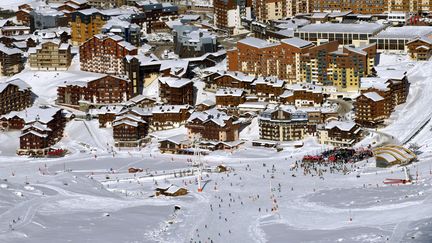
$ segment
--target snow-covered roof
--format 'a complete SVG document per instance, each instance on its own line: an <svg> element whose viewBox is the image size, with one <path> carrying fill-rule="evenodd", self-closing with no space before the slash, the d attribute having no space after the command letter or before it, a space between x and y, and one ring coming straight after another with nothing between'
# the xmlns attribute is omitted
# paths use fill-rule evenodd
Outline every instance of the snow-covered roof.
<svg viewBox="0 0 432 243"><path fill-rule="evenodd" d="M216 124L221 127L223 127L226 125L226 121L227 121L232 118L232 117L223 112L218 110L214 108L215 109L212 109L200 112L193 112L190 117L189 116L188 122L192 122L193 120L198 119L203 123L212 122Z"/></svg>
<svg viewBox="0 0 432 243"><path fill-rule="evenodd" d="M253 85L262 84L269 85L273 87L283 87L285 83L284 81L279 79L275 77L258 77L253 83Z"/></svg>
<svg viewBox="0 0 432 243"><path fill-rule="evenodd" d="M35 128L40 131L52 131L52 129L50 129L47 125L43 124L38 121L34 121L36 122L33 122L25 126L24 126L23 130L25 130L31 128Z"/></svg>
<svg viewBox="0 0 432 243"><path fill-rule="evenodd" d="M375 36L377 38L400 39L412 39L417 37L424 36L432 34L432 26L413 26L409 25L411 26L393 27L389 27L383 31L382 31Z"/></svg>
<svg viewBox="0 0 432 243"><path fill-rule="evenodd" d="M176 60L164 60L157 62L153 62L153 64L160 63L160 71L164 71L165 70L170 69L170 74L177 77L181 77L185 75L188 69L189 61L180 59Z"/></svg>
<svg viewBox="0 0 432 243"><path fill-rule="evenodd" d="M104 105L106 106L102 106L97 109L90 109L88 113L92 115L97 115L110 113L115 114L117 114L124 110L125 108L124 106L116 105Z"/></svg>
<svg viewBox="0 0 432 243"><path fill-rule="evenodd" d="M246 82L250 83L254 81L256 77L255 76L251 76L241 72L235 71L224 71L222 72L217 72L222 76L229 76L239 81ZM216 79L220 78L221 77L217 77Z"/></svg>
<svg viewBox="0 0 432 243"><path fill-rule="evenodd" d="M387 82L389 80L384 78L378 77L364 77L362 78L361 79L361 89L363 89L374 88L379 90L386 91L390 90L389 85Z"/></svg>
<svg viewBox="0 0 432 243"><path fill-rule="evenodd" d="M29 85L24 81L18 78L16 79L15 79L0 83L0 93L4 91L9 85L14 85L18 87L20 91L25 91L23 90L31 89L31 86Z"/></svg>
<svg viewBox="0 0 432 243"><path fill-rule="evenodd" d="M331 121L325 125L325 129L330 130L328 129L332 129L335 127L342 131L349 131L353 129L356 125L356 123L351 121L339 121L333 120Z"/></svg>
<svg viewBox="0 0 432 243"><path fill-rule="evenodd" d="M333 33L359 33L374 34L380 31L386 27L384 25L376 23L362 23L356 24L336 23L326 23L322 24L313 24L304 26L297 30L299 32L310 32Z"/></svg>
<svg viewBox="0 0 432 243"><path fill-rule="evenodd" d="M27 131L27 132L20 135L20 137L27 136L28 134L32 134L39 137L45 138L49 135L45 134L42 134L38 132L33 130L31 130Z"/></svg>
<svg viewBox="0 0 432 243"><path fill-rule="evenodd" d="M243 89L231 88L221 88L217 90L216 95L217 96L241 96L246 93L245 92Z"/></svg>
<svg viewBox="0 0 432 243"><path fill-rule="evenodd" d="M6 54L7 55L21 54L24 53L20 50L16 48L10 48L6 46L2 43L0 43L0 52L2 52Z"/></svg>
<svg viewBox="0 0 432 243"><path fill-rule="evenodd" d="M157 106L153 107L152 112L153 114L160 113L180 113L182 109L183 110L188 110L190 106L188 105L159 105L161 106Z"/></svg>
<svg viewBox="0 0 432 243"><path fill-rule="evenodd" d="M375 92L366 92L368 93L364 93L363 95L368 98L375 102L380 101L385 99L377 93Z"/></svg>
<svg viewBox="0 0 432 243"><path fill-rule="evenodd" d="M289 90L298 91L304 90L305 91L310 91L314 93L322 93L323 91L323 90L322 86L314 85L309 83L305 83L299 84L301 83L298 83L294 84L290 84L285 87Z"/></svg>
<svg viewBox="0 0 432 243"><path fill-rule="evenodd" d="M266 102L246 102L244 103L239 105L238 108L241 109L263 109L263 110L267 108L268 103Z"/></svg>
<svg viewBox="0 0 432 243"><path fill-rule="evenodd" d="M192 80L184 78L170 77L159 77L158 81L159 80L162 84L165 84L169 86L169 87L176 88L180 88L185 86L193 82L192 81Z"/></svg>
<svg viewBox="0 0 432 243"><path fill-rule="evenodd" d="M3 116L1 116L7 119L9 119L16 116L22 119L23 119L26 124L29 123L33 122L38 121L44 124L46 124L52 120L54 115L61 110L61 109L49 106L35 107L35 106L26 109L22 111L16 111L10 112L10 113Z"/></svg>
<svg viewBox="0 0 432 243"><path fill-rule="evenodd" d="M177 135L163 139L162 139L158 142L165 141L169 141L178 145L187 143L191 143L190 142L187 135L185 134L179 134Z"/></svg>
<svg viewBox="0 0 432 243"><path fill-rule="evenodd" d="M238 43L240 43L258 48L266 48L279 45L278 43L273 43L260 39L253 37L248 37L244 39L238 41Z"/></svg>
<svg viewBox="0 0 432 243"><path fill-rule="evenodd" d="M382 78L387 79L401 80L405 78L406 76L406 72L405 70L387 69L376 69L377 73L378 76Z"/></svg>
<svg viewBox="0 0 432 243"><path fill-rule="evenodd" d="M295 37L287 39L280 40L282 41L280 42L299 48L304 48L309 46L313 46L313 43L309 41L308 41Z"/></svg>

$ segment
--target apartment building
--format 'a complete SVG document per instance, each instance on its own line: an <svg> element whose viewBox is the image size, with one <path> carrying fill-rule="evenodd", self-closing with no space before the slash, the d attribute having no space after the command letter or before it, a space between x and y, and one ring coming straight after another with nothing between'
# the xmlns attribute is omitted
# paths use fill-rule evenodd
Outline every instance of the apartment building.
<svg viewBox="0 0 432 243"><path fill-rule="evenodd" d="M307 132L308 120L308 116L307 112L300 110L296 110L295 107L289 106L280 106L273 109L269 109L265 111L260 114L259 119L260 139L278 141L289 141L302 140L305 136Z"/></svg>
<svg viewBox="0 0 432 243"><path fill-rule="evenodd" d="M216 104L218 108L237 109L239 105L245 103L246 101L246 94L247 94L243 89L229 88L222 88L217 90L216 95Z"/></svg>
<svg viewBox="0 0 432 243"><path fill-rule="evenodd" d="M314 46L311 42L305 41L298 38L285 39L278 43L269 42L258 38L249 37L242 40L238 41L236 49L230 50L227 52L228 62L228 70L233 71L240 71L250 75L265 76L276 76L281 79L286 80L291 83L300 82L300 69L301 55L308 52L309 49Z"/></svg>
<svg viewBox="0 0 432 243"><path fill-rule="evenodd" d="M421 13L429 13L432 8L432 3L427 0L408 0L410 1L402 0L361 0L351 1L329 0L315 0L311 2L315 11L351 11L356 14L381 14L387 12L398 12Z"/></svg>
<svg viewBox="0 0 432 243"><path fill-rule="evenodd" d="M236 88L245 90L248 94L252 92L252 83L255 81L256 77L254 76L247 75L241 72L233 71L223 71L225 72L217 73L213 80L209 81L211 82L206 82L206 89L210 91L216 92L219 88Z"/></svg>
<svg viewBox="0 0 432 243"><path fill-rule="evenodd" d="M181 126L186 124L187 121L191 114L190 111L191 107L188 105L161 105L153 107L152 112L153 115L151 124L150 125L150 129L154 131L164 130L168 129L177 128Z"/></svg>
<svg viewBox="0 0 432 243"><path fill-rule="evenodd" d="M57 87L57 103L63 105L79 108L84 108L84 109L93 104L116 104L124 102L131 98L132 92L132 88L131 81L125 78L108 75L99 75L95 77L88 77L81 79L83 80L67 81Z"/></svg>
<svg viewBox="0 0 432 243"><path fill-rule="evenodd" d="M123 16L117 16L119 17L114 17L107 21L107 22L102 28L101 33L105 34L110 33L112 33L120 36L126 41L137 47L141 46L141 29L139 25L132 23L131 23Z"/></svg>
<svg viewBox="0 0 432 243"><path fill-rule="evenodd" d="M328 60L327 59L328 65L327 76L329 81L341 92L357 92L360 87L360 81L362 77L372 76L373 72L373 67L375 66L376 50L376 44L371 44L359 47L345 46L341 49L337 51L329 53Z"/></svg>
<svg viewBox="0 0 432 243"><path fill-rule="evenodd" d="M189 105L194 105L194 88L192 80L183 78L169 77L161 77L158 79L159 83L159 95L162 101L167 104L178 105L188 104Z"/></svg>
<svg viewBox="0 0 432 243"><path fill-rule="evenodd" d="M368 93L363 93L358 97L356 98L355 103L355 122L365 127L376 127L384 122L384 121L389 115L386 109L386 100L382 96L375 92L366 92Z"/></svg>
<svg viewBox="0 0 432 243"><path fill-rule="evenodd" d="M295 84L287 86L283 94L279 95L279 100L282 104L289 105L293 105L297 107L319 107L324 103L325 97L322 87L310 84Z"/></svg>
<svg viewBox="0 0 432 243"><path fill-rule="evenodd" d="M341 121L333 120L325 124L318 126L318 138L320 143L323 144L341 148L350 148L360 141L362 136L362 132L360 126L354 122L350 121Z"/></svg>
<svg viewBox="0 0 432 243"><path fill-rule="evenodd" d="M11 76L16 74L20 72L24 69L24 65L23 52L20 50L16 48L10 48L1 43L0 44L0 76Z"/></svg>
<svg viewBox="0 0 432 243"><path fill-rule="evenodd" d="M32 105L32 96L31 87L27 83L20 79L15 79L0 83L0 115L6 114L13 111L20 111L26 109Z"/></svg>
<svg viewBox="0 0 432 243"><path fill-rule="evenodd" d="M266 22L283 19L283 18L295 16L296 14L303 13L308 13L312 12L311 10L312 5L310 5L309 0L254 0L254 6L253 11L257 21Z"/></svg>
<svg viewBox="0 0 432 243"><path fill-rule="evenodd" d="M117 8L127 4L127 0L89 0L88 3L90 5L93 7L98 8L106 9Z"/></svg>
<svg viewBox="0 0 432 243"><path fill-rule="evenodd" d="M426 37L418 37L410 41L406 44L407 50L408 48L408 53L411 59L419 61L428 61L432 55L432 40L432 36Z"/></svg>
<svg viewBox="0 0 432 243"><path fill-rule="evenodd" d="M37 46L28 50L29 56L29 60L30 66L32 70L63 71L68 69L71 64L72 57L71 52L71 45L64 43L62 43L58 40L46 40Z"/></svg>
<svg viewBox="0 0 432 243"><path fill-rule="evenodd" d="M74 12L71 15L71 28L72 32L71 36L73 45L77 46L82 44L93 37L95 35L100 34L103 27L110 18L109 16L104 14L100 11L96 9L90 8L92 9L87 9Z"/></svg>
<svg viewBox="0 0 432 243"><path fill-rule="evenodd" d="M20 140L20 147L17 151L17 155L45 155L48 151L50 146L51 146L58 142L62 137L66 122L62 109L42 106L43 107L33 107L20 112L8 114L1 119L8 119L8 118L19 121L21 131Z"/></svg>
<svg viewBox="0 0 432 243"><path fill-rule="evenodd" d="M166 30L167 28L166 22L172 20L177 19L178 15L179 7L166 2L162 3L152 0L148 0L144 1L137 1L133 4L143 13L131 15L131 22L140 25L145 32L148 33L161 30Z"/></svg>
<svg viewBox="0 0 432 243"><path fill-rule="evenodd" d="M231 34L237 33L241 27L241 18L244 17L251 18L252 0L213 0L214 14L214 25L218 28L226 31Z"/></svg>
<svg viewBox="0 0 432 243"><path fill-rule="evenodd" d="M85 71L110 74L113 75L124 75L124 67L123 60L126 56L133 55L137 55L138 51L136 47L126 41L120 36L110 33L108 34L99 34L94 36L82 44L79 49L80 51L80 58L81 70Z"/></svg>
<svg viewBox="0 0 432 243"><path fill-rule="evenodd" d="M30 25L32 32L35 30L39 30L51 28L62 27L67 27L68 25L68 19L66 15L62 12L52 8L47 7L45 8L41 8L33 10L30 13L31 16L30 21Z"/></svg>
<svg viewBox="0 0 432 243"><path fill-rule="evenodd" d="M174 50L174 52L179 55L180 58L198 57L208 53L217 52L218 48L217 36L213 34L208 31L200 29L194 26L178 25L173 26Z"/></svg>
<svg viewBox="0 0 432 243"><path fill-rule="evenodd" d="M204 140L217 141L222 141L226 142L235 141L239 139L239 124L235 123L234 117L230 116L223 112L219 111L215 109L205 111L201 112L196 112L192 113L187 122L186 127L188 130L188 135L190 139L191 139L198 135Z"/></svg>
<svg viewBox="0 0 432 243"><path fill-rule="evenodd" d="M112 124L113 128L113 136L115 143L115 147L138 147L142 144L144 139L148 133L148 123L140 117L132 114L125 114L116 117Z"/></svg>

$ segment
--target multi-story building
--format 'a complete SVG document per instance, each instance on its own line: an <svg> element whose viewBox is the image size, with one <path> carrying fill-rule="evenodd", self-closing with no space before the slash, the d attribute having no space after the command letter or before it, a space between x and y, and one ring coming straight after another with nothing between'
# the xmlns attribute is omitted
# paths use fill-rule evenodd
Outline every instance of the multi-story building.
<svg viewBox="0 0 432 243"><path fill-rule="evenodd" d="M362 78L361 83L361 90L363 93L368 92L376 92L385 99L388 107L384 110L388 110L389 115L395 108L398 105L405 103L408 95L409 89L409 83L405 71L399 70L385 70L379 72L379 77Z"/></svg>
<svg viewBox="0 0 432 243"><path fill-rule="evenodd" d="M123 59L129 55L137 55L138 51L136 47L125 41L124 41L122 37L110 33L108 34L99 34L84 42L80 47L80 58L81 70L85 71L118 75L124 74L124 68Z"/></svg>
<svg viewBox="0 0 432 243"><path fill-rule="evenodd" d="M222 88L217 90L216 95L216 105L220 108L236 109L241 104L245 103L246 101L246 93L243 89L231 88Z"/></svg>
<svg viewBox="0 0 432 243"><path fill-rule="evenodd" d="M162 105L153 107L152 112L153 115L151 124L150 129L154 131L170 129L179 127L186 124L187 121L190 116L190 105Z"/></svg>
<svg viewBox="0 0 432 243"><path fill-rule="evenodd" d="M22 129L20 140L20 148L16 151L20 155L28 154L31 155L43 155L47 153L50 146L51 146L58 142L62 137L66 122L62 109L50 107L34 107L17 113L13 112L4 117L9 117L13 120L17 120L20 125L18 129Z"/></svg>
<svg viewBox="0 0 432 243"><path fill-rule="evenodd" d="M351 11L358 14L380 14L386 12L388 9L388 4L389 0L368 0L350 1L328 0L315 0L311 2L314 10L322 12L325 11Z"/></svg>
<svg viewBox="0 0 432 243"><path fill-rule="evenodd" d="M259 101L277 101L278 97L283 94L284 90L285 82L275 77L260 77L256 79L252 85L254 94L256 95Z"/></svg>
<svg viewBox="0 0 432 243"><path fill-rule="evenodd" d="M300 68L301 55L308 52L308 50L314 46L311 42L305 41L297 38L285 39L280 42L282 43L272 43L259 39L250 37L237 42L237 49L231 50L227 52L228 60L228 70L233 71L240 71L250 75L265 76L276 76L291 83L300 82L300 75L301 71Z"/></svg>
<svg viewBox="0 0 432 243"><path fill-rule="evenodd" d="M315 24L307 25L295 30L294 35L299 38L318 44L326 42L337 41L341 45L353 45L357 46L369 44L369 39L370 39L388 26L376 23L361 23L357 24L345 23L325 23L323 24Z"/></svg>
<svg viewBox="0 0 432 243"><path fill-rule="evenodd" d="M31 87L27 83L20 79L14 79L6 82L0 83L0 115L6 114L12 111L20 111L26 109L32 105L32 96Z"/></svg>
<svg viewBox="0 0 432 243"><path fill-rule="evenodd" d="M217 74L212 81L206 82L206 89L210 91L216 92L218 88L236 88L245 90L248 94L252 92L252 83L255 81L256 77L247 75L241 72L233 71L224 71L226 72L217 73Z"/></svg>
<svg viewBox="0 0 432 243"><path fill-rule="evenodd" d="M379 51L402 53L409 51L409 43L417 39L421 39L426 40L432 38L432 26L404 26L400 27L389 27L369 39L370 43L376 43Z"/></svg>
<svg viewBox="0 0 432 243"><path fill-rule="evenodd" d="M316 47L310 48L309 52L301 56L301 69L303 80L309 83L320 85L334 85L338 91L344 92L349 91L358 91L360 84L360 78L372 75L376 56L376 45L372 44L359 47L345 46L339 49L336 40Z"/></svg>
<svg viewBox="0 0 432 243"><path fill-rule="evenodd" d="M426 37L419 37L410 41L406 44L408 51L408 53L411 59L419 61L428 61L432 55L432 38Z"/></svg>
<svg viewBox="0 0 432 243"><path fill-rule="evenodd" d="M72 32L71 36L73 45L80 45L93 37L93 36L101 33L102 28L106 23L109 20L110 16L104 14L100 11L96 9L87 9L83 10L77 11L71 14L71 26Z"/></svg>
<svg viewBox="0 0 432 243"><path fill-rule="evenodd" d="M333 120L324 125L318 126L318 137L321 144L331 145L335 147L350 148L360 141L362 134L361 128L355 122L349 121L339 121Z"/></svg>
<svg viewBox="0 0 432 243"><path fill-rule="evenodd" d="M174 5L170 3L162 3L152 0L146 0L144 1L139 1L135 2L135 6L142 11L142 13L133 15L131 20L132 22L140 25L146 33L150 33L159 29L166 29L167 26L165 22L171 20L176 19L178 16L179 7Z"/></svg>
<svg viewBox="0 0 432 243"><path fill-rule="evenodd" d="M135 46L141 46L141 29L139 25L132 23L131 23L121 16L117 16L119 17L114 17L111 19L107 21L107 23L103 26L101 31L103 34L112 33L120 36L126 41L130 43Z"/></svg>
<svg viewBox="0 0 432 243"><path fill-rule="evenodd" d="M260 114L259 118L260 138L265 140L284 141L302 140L305 136L307 131L308 120L308 116L307 112L301 110L297 110L291 106L281 106L273 109L269 109Z"/></svg>
<svg viewBox="0 0 432 243"><path fill-rule="evenodd" d="M90 78L86 78L82 81L78 81L66 82L57 87L57 103L63 105L86 108L92 104L118 104L127 101L132 96L132 86L130 80L109 75L101 75L101 77Z"/></svg>
<svg viewBox="0 0 432 243"><path fill-rule="evenodd" d="M279 101L284 104L289 105L293 105L297 107L304 107L313 106L317 107L321 106L324 102L325 96L322 87L314 85L308 84L292 84L294 85L289 85L282 95L279 96Z"/></svg>
<svg viewBox="0 0 432 243"><path fill-rule="evenodd" d="M217 52L218 48L218 44L216 36L205 30L202 30L197 27L193 26L179 25L175 25L173 28L174 48L174 52L182 58L195 57L201 56L207 53Z"/></svg>
<svg viewBox="0 0 432 243"><path fill-rule="evenodd" d="M225 30L231 34L238 33L241 26L241 17L251 18L251 13L252 1L248 0L213 0L214 12L214 24L217 28Z"/></svg>
<svg viewBox="0 0 432 243"><path fill-rule="evenodd" d="M358 97L356 98L355 105L355 122L365 127L376 127L384 122L384 120L389 116L388 112L386 108L386 100L376 92L366 92L368 93L363 93Z"/></svg>
<svg viewBox="0 0 432 243"><path fill-rule="evenodd" d="M141 145L143 141L143 139L147 136L148 132L148 123L140 117L132 114L123 114L125 115L117 116L112 125L113 127L113 135L115 142L115 146L120 147L137 147Z"/></svg>
<svg viewBox="0 0 432 243"><path fill-rule="evenodd" d="M189 105L194 105L194 88L192 80L183 78L167 77L159 77L159 95L162 101L167 104L178 105L188 104Z"/></svg>
<svg viewBox="0 0 432 243"><path fill-rule="evenodd" d="M408 0L410 1L402 0L362 0L350 1L328 0L315 0L311 2L315 11L351 11L356 14L379 14L395 12L420 13L427 13L431 12L432 8L432 3L428 0Z"/></svg>
<svg viewBox="0 0 432 243"><path fill-rule="evenodd" d="M238 140L239 136L239 124L237 124L232 116L227 115L227 114L216 109L213 109L201 112L196 112L192 113L187 122L186 127L188 131L189 138L193 139L197 134L204 140L219 141L223 141L227 142L234 141Z"/></svg>
<svg viewBox="0 0 432 243"><path fill-rule="evenodd" d="M0 44L0 76L11 76L16 74L22 71L24 68L23 52L20 50L16 48L10 48L1 43Z"/></svg>
<svg viewBox="0 0 432 243"><path fill-rule="evenodd" d="M66 15L62 12L55 9L49 8L39 8L41 9L36 9L31 11L30 14L31 15L30 26L32 31L37 30L52 28L59 27L67 27L68 25L68 19Z"/></svg>
<svg viewBox="0 0 432 243"><path fill-rule="evenodd" d="M67 70L71 64L72 57L71 54L71 45L64 43L62 43L58 40L49 40L43 42L36 47L32 48L29 48L28 52L29 54L29 60L30 66L32 70L43 70L52 71Z"/></svg>
<svg viewBox="0 0 432 243"><path fill-rule="evenodd" d="M311 5L309 4L309 0L258 0L254 2L253 11L255 16L258 21L262 22L266 22L283 19L283 18L295 16L296 14L303 13L303 14L307 13L312 12Z"/></svg>
<svg viewBox="0 0 432 243"><path fill-rule="evenodd" d="M376 44L368 44L370 45L358 47L345 46L340 50L329 53L328 70L326 70L328 79L332 84L332 85L337 87L338 91L353 91L357 92L360 87L360 78L370 76L373 74L373 67L375 66L376 50Z"/></svg>
<svg viewBox="0 0 432 243"><path fill-rule="evenodd" d="M100 8L107 9L117 8L127 4L127 1L125 0L89 0L88 3L90 5L96 8Z"/></svg>

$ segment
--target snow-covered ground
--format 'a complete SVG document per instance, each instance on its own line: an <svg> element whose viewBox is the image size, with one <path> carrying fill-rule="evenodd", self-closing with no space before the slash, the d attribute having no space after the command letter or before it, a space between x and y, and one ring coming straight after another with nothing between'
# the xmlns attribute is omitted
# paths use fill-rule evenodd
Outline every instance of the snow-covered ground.
<svg viewBox="0 0 432 243"><path fill-rule="evenodd" d="M160 154L155 141L142 149L113 149L112 129L99 129L97 121L74 120L67 125L64 137L58 145L69 149L71 153L60 159L36 159L14 156L14 150L18 145L19 132L0 133L0 242L284 242L432 242L432 176L431 167L432 149L429 145L432 137L431 125L427 124L411 141L421 145L419 161L409 166L411 173L418 179L413 185L389 186L382 183L385 178L403 178L404 174L399 167L376 169L372 160L360 162L348 168L351 172L347 174L325 172L323 177L304 175L303 169L291 170L294 163L306 154L314 154L326 149L313 139L305 139L303 148L295 148L287 144L279 153L276 149L253 147L247 142L235 151L218 151L202 157L204 164L211 168L223 163L232 169L227 173L204 173L202 182L204 186L203 192L197 192L197 175L189 161L193 156ZM418 125L432 114L429 95L432 91L432 63L413 63L403 59L395 66L390 56L384 58L381 67L407 68L412 85L407 103L398 107L389 122L389 126L379 132L391 134L401 141L418 130ZM52 103L55 97L54 86L64 80L82 77L83 73L76 71L55 73L26 71L19 76L32 84L40 102ZM189 192L185 197L153 197L155 185L171 184L187 188ZM240 138L245 140L258 139L258 119L253 119L250 125L241 131ZM153 137L161 138L186 133L186 129L183 127L169 131L154 132ZM144 172L133 174L127 172L130 167L143 168ZM153 93L157 88L151 86L146 92ZM199 89L203 84L196 81L196 85ZM369 142L376 138L369 137ZM206 97L203 91L200 96Z"/></svg>

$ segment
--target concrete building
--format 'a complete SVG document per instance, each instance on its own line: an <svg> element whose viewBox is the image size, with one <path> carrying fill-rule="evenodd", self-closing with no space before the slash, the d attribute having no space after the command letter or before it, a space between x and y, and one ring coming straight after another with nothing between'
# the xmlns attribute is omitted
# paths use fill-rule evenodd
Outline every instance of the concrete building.
<svg viewBox="0 0 432 243"><path fill-rule="evenodd" d="M307 25L296 30L295 32L295 36L304 40L310 41L316 44L327 42L336 41L341 45L353 45L358 46L362 45L369 44L369 39L377 34L386 28L386 26L381 24L375 23L345 24L347 23L326 23L322 24L315 24Z"/></svg>
<svg viewBox="0 0 432 243"><path fill-rule="evenodd" d="M344 148L352 148L355 144L359 142L362 136L361 128L355 122L349 121L339 121L333 120L325 124L321 125L317 127L319 141L321 144L330 145L335 147Z"/></svg>
<svg viewBox="0 0 432 243"><path fill-rule="evenodd" d="M289 106L281 106L273 109L269 109L263 112L259 117L260 139L266 140L281 141L289 141L302 140L305 136L307 131L308 117L307 112L295 109L295 107Z"/></svg>
<svg viewBox="0 0 432 243"><path fill-rule="evenodd" d="M30 13L31 17L30 25L32 32L35 30L39 30L51 28L62 27L67 27L68 25L68 19L66 15L62 12L51 8L39 8L41 9L36 9L31 11Z"/></svg>
<svg viewBox="0 0 432 243"><path fill-rule="evenodd" d="M226 31L230 34L236 34L240 32L241 26L241 18L244 17L251 20L252 14L251 16L252 1L248 0L213 0L214 10L214 25L218 28Z"/></svg>
<svg viewBox="0 0 432 243"><path fill-rule="evenodd" d="M73 12L71 16L72 42L73 45L80 45L97 34L100 34L103 26L104 26L110 17L104 14L96 9L87 9Z"/></svg>
<svg viewBox="0 0 432 243"><path fill-rule="evenodd" d="M72 57L71 54L71 45L64 43L62 43L58 40L49 40L43 42L36 47L28 49L29 56L29 60L30 66L32 70L43 70L52 71L67 70L71 64Z"/></svg>
<svg viewBox="0 0 432 243"><path fill-rule="evenodd" d="M23 52L20 50L16 48L10 48L1 43L0 44L0 76L11 76L16 74L22 71L24 68Z"/></svg>
<svg viewBox="0 0 432 243"><path fill-rule="evenodd" d="M174 48L174 52L179 55L180 58L196 57L201 56L207 53L217 52L218 46L217 37L211 33L205 30L199 29L198 27L182 25L177 25L173 27Z"/></svg>
<svg viewBox="0 0 432 243"><path fill-rule="evenodd" d="M118 16L120 17L113 17L112 19L108 20L106 24L102 27L101 32L101 33L105 34L110 33L115 34L122 37L124 40L130 43L135 46L141 46L141 29L139 25L130 22L124 17Z"/></svg>
<svg viewBox="0 0 432 243"><path fill-rule="evenodd" d="M124 68L123 59L129 55L137 55L138 51L136 47L125 41L122 37L110 33L108 34L99 34L88 40L80 46L80 58L81 70L85 71L118 75L124 75Z"/></svg>

